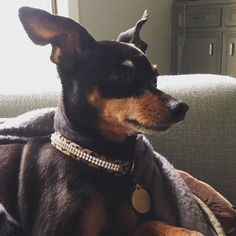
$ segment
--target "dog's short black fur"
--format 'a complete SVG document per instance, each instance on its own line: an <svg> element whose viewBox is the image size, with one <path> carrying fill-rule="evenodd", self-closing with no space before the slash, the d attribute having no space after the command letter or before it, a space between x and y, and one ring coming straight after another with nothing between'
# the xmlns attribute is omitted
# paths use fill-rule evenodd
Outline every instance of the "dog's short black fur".
<svg viewBox="0 0 236 236"><path fill-rule="evenodd" d="M58 107L58 114L55 129L67 135L75 141L96 152L115 159L132 161L133 148L135 144L135 138L138 133L149 133L165 131L172 125L182 120L189 107L186 104L178 101L156 88L158 74L155 68L148 60L145 54L146 46L140 39L138 34L142 25L146 20L146 15L139 21L135 27L119 37L118 41L96 41L81 25L67 18L52 15L41 10L24 7L19 12L20 19L27 33L34 43L41 45L51 44L53 49L51 59L57 66L62 85L62 92ZM24 235L42 236L107 235L134 235L135 230L143 220L153 219L151 213L144 217L139 215L132 207L130 203L130 191L133 187L133 181L130 174L117 177L106 172L89 167L64 155L51 145L49 137L42 137L33 139L25 143L0 145L0 201L11 215L19 221L24 231Z"/></svg>

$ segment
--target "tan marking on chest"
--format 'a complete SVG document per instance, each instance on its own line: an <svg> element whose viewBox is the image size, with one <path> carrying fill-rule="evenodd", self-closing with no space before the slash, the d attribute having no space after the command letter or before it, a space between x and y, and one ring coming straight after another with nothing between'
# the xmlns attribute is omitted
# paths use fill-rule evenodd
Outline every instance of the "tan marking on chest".
<svg viewBox="0 0 236 236"><path fill-rule="evenodd" d="M118 219L117 219L120 225L127 233L127 235L133 235L133 234L135 230L138 226L140 224L139 219L138 213L136 212L128 202L125 202L125 203L121 205L118 217Z"/></svg>
<svg viewBox="0 0 236 236"><path fill-rule="evenodd" d="M100 233L104 228L107 221L107 215L104 207L101 201L97 200L93 200L89 207L85 209L85 211L83 215L81 224L82 226L82 230L81 235L92 236L96 236L100 235Z"/></svg>

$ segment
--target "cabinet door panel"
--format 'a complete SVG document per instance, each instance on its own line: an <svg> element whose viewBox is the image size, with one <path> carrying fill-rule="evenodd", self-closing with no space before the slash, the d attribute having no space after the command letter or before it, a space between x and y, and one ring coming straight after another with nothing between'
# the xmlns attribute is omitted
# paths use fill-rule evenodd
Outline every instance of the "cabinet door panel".
<svg viewBox="0 0 236 236"><path fill-rule="evenodd" d="M222 70L223 74L225 74L236 77L236 33L225 33L223 37L223 57Z"/></svg>
<svg viewBox="0 0 236 236"><path fill-rule="evenodd" d="M187 27L209 27L220 26L221 24L221 9L219 8L214 8L208 9L200 7L199 8L195 7L189 8L186 15L186 23Z"/></svg>
<svg viewBox="0 0 236 236"><path fill-rule="evenodd" d="M233 5L224 9L225 23L226 26L236 26L236 4L233 4Z"/></svg>
<svg viewBox="0 0 236 236"><path fill-rule="evenodd" d="M186 24L186 27L192 27L190 28L199 27L217 27L221 26L221 18L222 12L220 7L210 7L212 8L199 7L193 6L195 7L186 7L185 9L182 7L177 7L176 10L175 20L177 28L184 28L185 24ZM186 23L185 22L186 19Z"/></svg>
<svg viewBox="0 0 236 236"><path fill-rule="evenodd" d="M206 73L219 74L221 71L221 47L222 33L217 33L199 32L197 33L186 33L185 41L183 37L179 37L179 58L178 56L179 62L179 71L181 74L200 73ZM181 43L183 43L183 39L184 43L181 50Z"/></svg>

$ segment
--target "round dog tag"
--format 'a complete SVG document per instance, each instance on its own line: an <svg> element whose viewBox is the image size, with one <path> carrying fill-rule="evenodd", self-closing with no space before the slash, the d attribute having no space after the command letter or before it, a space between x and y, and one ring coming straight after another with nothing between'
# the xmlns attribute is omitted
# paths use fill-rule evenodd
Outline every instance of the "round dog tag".
<svg viewBox="0 0 236 236"><path fill-rule="evenodd" d="M148 213L151 208L151 199L150 195L146 190L142 188L138 185L136 185L136 187L133 193L132 194L132 204L135 210L139 213L143 214Z"/></svg>

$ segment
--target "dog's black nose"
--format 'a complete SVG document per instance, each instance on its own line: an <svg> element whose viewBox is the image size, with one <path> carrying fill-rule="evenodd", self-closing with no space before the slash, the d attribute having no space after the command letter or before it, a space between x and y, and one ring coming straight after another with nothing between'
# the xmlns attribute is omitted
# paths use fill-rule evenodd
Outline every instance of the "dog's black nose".
<svg viewBox="0 0 236 236"><path fill-rule="evenodd" d="M189 107L186 103L179 101L174 101L176 102L172 102L168 107L171 114L172 119L176 122L183 120L187 111L188 111Z"/></svg>

